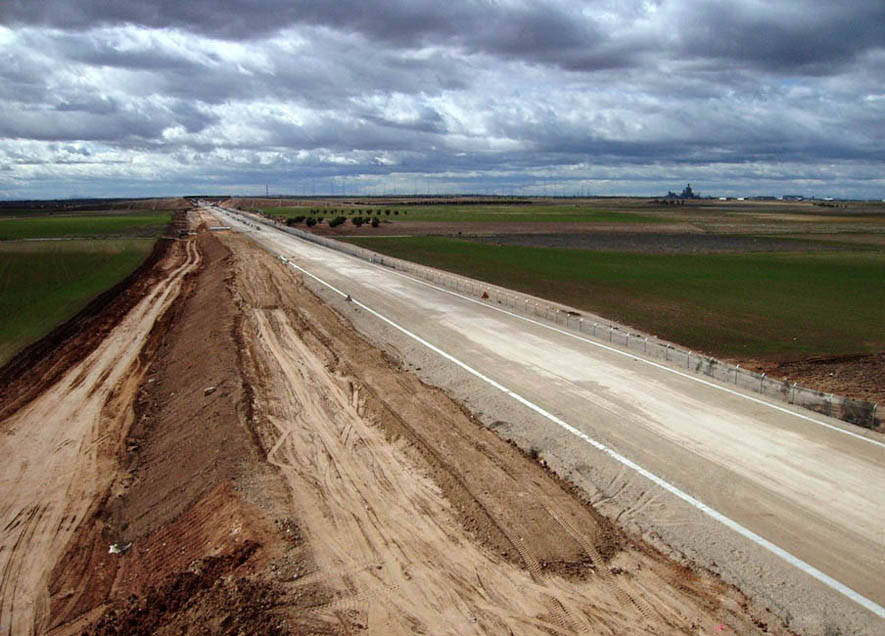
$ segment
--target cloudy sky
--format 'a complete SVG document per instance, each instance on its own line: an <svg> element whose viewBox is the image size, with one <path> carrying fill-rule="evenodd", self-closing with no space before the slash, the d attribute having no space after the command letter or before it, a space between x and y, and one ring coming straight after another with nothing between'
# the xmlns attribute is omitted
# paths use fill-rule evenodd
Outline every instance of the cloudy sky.
<svg viewBox="0 0 885 636"><path fill-rule="evenodd" d="M592 1L332 0L0 0L0 198L157 195L217 192L317 194L447 193L566 194L661 194L689 182L703 194L801 194L871 198L885 198L885 3L881 0L606 0Z"/></svg>

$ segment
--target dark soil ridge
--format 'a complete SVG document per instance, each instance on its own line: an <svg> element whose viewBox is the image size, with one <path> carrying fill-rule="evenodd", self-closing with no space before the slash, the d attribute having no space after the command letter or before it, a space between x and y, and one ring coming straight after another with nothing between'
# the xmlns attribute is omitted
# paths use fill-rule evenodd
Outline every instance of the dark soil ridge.
<svg viewBox="0 0 885 636"><path fill-rule="evenodd" d="M0 423L25 406L62 377L67 370L94 351L105 337L128 311L137 304L156 279L155 266L167 253L174 241L162 236L156 242L151 252L138 268L121 281L92 299L82 310L35 342L27 346L0 368ZM185 212L179 211L174 216L167 229L167 233L185 221Z"/></svg>
<svg viewBox="0 0 885 636"><path fill-rule="evenodd" d="M97 505L72 540L52 575L50 624L61 633L81 624L77 632L94 636L198 633L271 635L295 633L336 633L317 618L298 611L331 600L320 583L292 587L292 581L315 568L292 513L296 506L252 434L251 390L242 373L238 349L239 314L229 296L230 252L208 231L195 238L202 256L201 266L188 276L178 298L155 325L141 356L148 369L134 401L135 420L116 456L118 475L112 490ZM108 555L109 543L131 542L131 549L123 555Z"/></svg>
<svg viewBox="0 0 885 636"><path fill-rule="evenodd" d="M809 240L789 239L743 235L685 233L585 232L578 233L497 234L485 235L464 234L461 238L475 242L500 246L540 247L564 249L578 249L594 251L621 251L656 254L733 253L749 253L815 251L833 251L857 249L857 247Z"/></svg>
<svg viewBox="0 0 885 636"><path fill-rule="evenodd" d="M789 382L796 382L805 387L844 396L882 406L885 402L885 352L867 354L847 354L832 356L817 356L803 359L766 361L758 360L739 361L744 368ZM882 431L882 411L877 407L870 429Z"/></svg>

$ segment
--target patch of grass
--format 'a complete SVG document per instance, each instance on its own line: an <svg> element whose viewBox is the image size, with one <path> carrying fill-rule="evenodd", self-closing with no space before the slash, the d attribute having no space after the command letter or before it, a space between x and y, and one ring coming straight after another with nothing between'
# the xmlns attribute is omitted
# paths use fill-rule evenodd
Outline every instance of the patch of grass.
<svg viewBox="0 0 885 636"><path fill-rule="evenodd" d="M627 212L608 211L575 204L561 205L456 205L424 206L386 206L355 208L353 209L370 210L374 214L380 209L384 218L398 220L448 222L452 223L471 222L576 222L599 223L655 223L671 221L663 217ZM264 213L288 218L294 216L311 214L311 207L273 207L263 209ZM332 210L320 208L318 214L328 216ZM391 215L384 215L383 210L391 209ZM400 214L394 215L393 210L397 210Z"/></svg>
<svg viewBox="0 0 885 636"><path fill-rule="evenodd" d="M82 309L92 298L120 281L141 264L150 252L154 243L153 239L11 243L0 244L0 366L25 346L41 337Z"/></svg>
<svg viewBox="0 0 885 636"><path fill-rule="evenodd" d="M171 218L169 212L137 215L108 215L36 216L25 218L12 218L0 219L0 240L18 240L22 239L107 236L153 237L160 234Z"/></svg>
<svg viewBox="0 0 885 636"><path fill-rule="evenodd" d="M885 285L885 253L880 251L717 254L646 254L543 248L480 245L469 241L436 237L412 237L404 238L353 238L348 241L387 254L487 281L594 312L709 354L725 357L768 359L885 351Z"/></svg>

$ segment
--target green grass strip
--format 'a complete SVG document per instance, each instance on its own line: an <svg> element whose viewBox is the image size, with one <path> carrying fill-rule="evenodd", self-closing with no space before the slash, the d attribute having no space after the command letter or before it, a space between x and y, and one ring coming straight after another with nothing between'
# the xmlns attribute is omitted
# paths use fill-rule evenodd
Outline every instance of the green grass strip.
<svg viewBox="0 0 885 636"><path fill-rule="evenodd" d="M394 256L483 280L584 309L633 326L708 354L726 357L781 358L885 351L885 253L871 251L743 254L648 254L482 245L463 240L434 237L403 238L350 238L350 242Z"/></svg>
<svg viewBox="0 0 885 636"><path fill-rule="evenodd" d="M0 219L0 240L12 240L31 239L120 235L145 237L159 235L172 217L167 213L148 215L111 215L89 216L46 216L26 218L16 218Z"/></svg>
<svg viewBox="0 0 885 636"><path fill-rule="evenodd" d="M0 364L4 363L25 346L38 339L78 312L94 297L119 282L139 266L151 251L154 239L134 239L130 240L78 241L0 244Z"/></svg>

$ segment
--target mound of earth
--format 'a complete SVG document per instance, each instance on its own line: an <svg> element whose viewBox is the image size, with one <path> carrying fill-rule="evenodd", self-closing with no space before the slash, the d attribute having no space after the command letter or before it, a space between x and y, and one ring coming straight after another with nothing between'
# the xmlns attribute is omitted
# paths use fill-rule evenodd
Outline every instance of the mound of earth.
<svg viewBox="0 0 885 636"><path fill-rule="evenodd" d="M885 405L885 353L816 357L799 360L774 362L758 361L743 362L742 366L758 372L764 372L770 376L797 383L803 386L839 395Z"/></svg>
<svg viewBox="0 0 885 636"><path fill-rule="evenodd" d="M713 575L674 563L606 520L542 464L502 440L444 393L425 385L365 339L303 285L295 273L239 235L206 233L176 245L177 258L157 264L158 280L106 336L96 352L71 366L59 381L4 423L5 442L17 448L16 471L5 465L0 480L26 479L16 491L21 510L0 504L1 623L49 634L239 634L582 633L789 634L788 630ZM40 557L33 568L23 554ZM56 426L57 421L80 423L70 428ZM192 225L218 224L205 217ZM32 581L27 595L18 582ZM88 420L78 413L91 404Z"/></svg>

